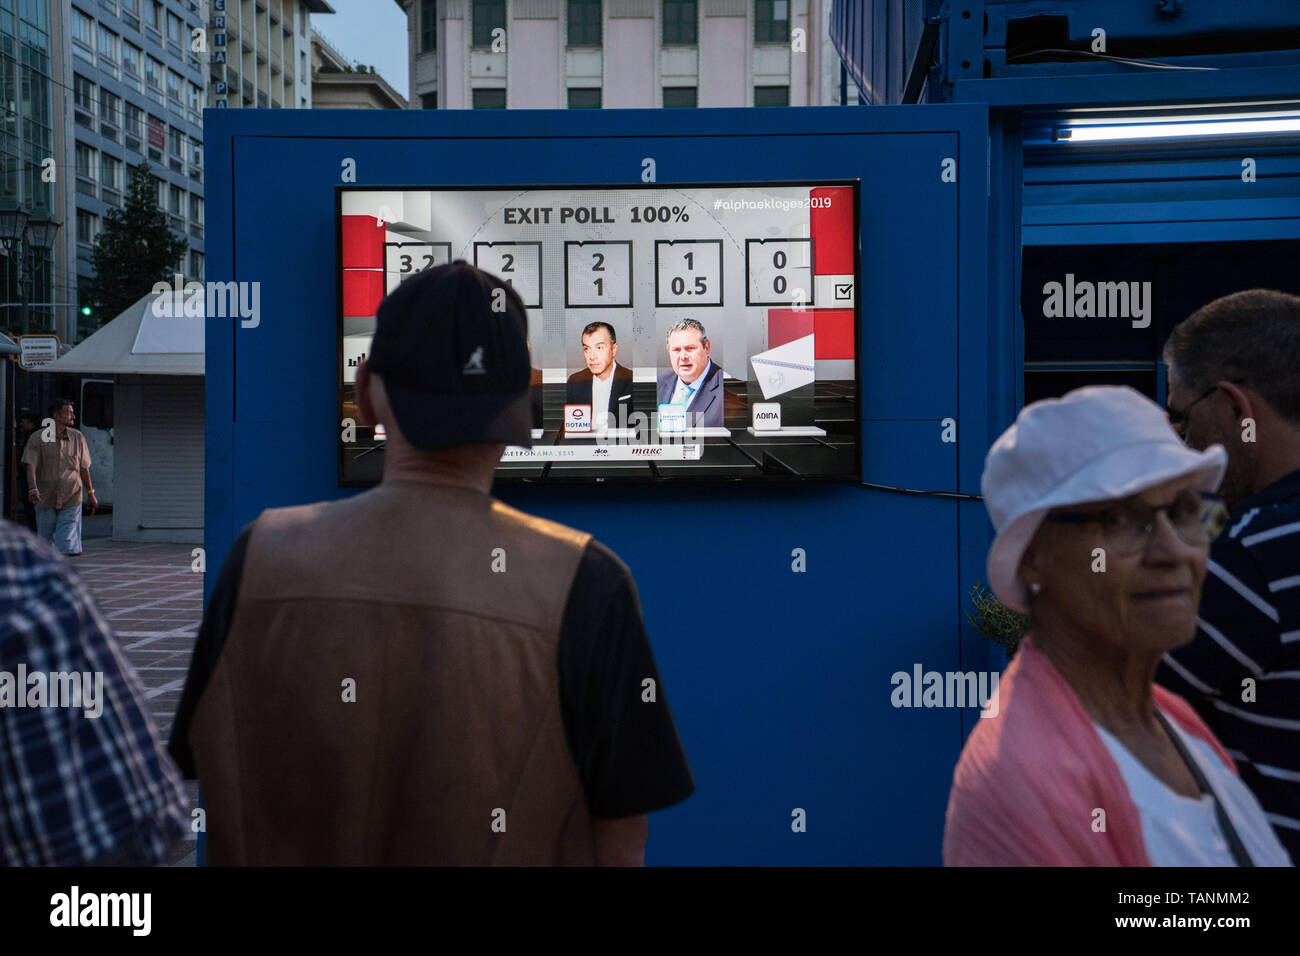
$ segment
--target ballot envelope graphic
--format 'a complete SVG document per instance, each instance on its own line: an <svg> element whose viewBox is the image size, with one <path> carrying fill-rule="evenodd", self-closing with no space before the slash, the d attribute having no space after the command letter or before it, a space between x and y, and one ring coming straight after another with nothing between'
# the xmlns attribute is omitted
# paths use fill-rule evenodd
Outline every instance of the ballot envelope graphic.
<svg viewBox="0 0 1300 956"><path fill-rule="evenodd" d="M806 385L812 384L815 380L814 353L814 335L810 334L769 350L754 354L750 360L764 398L769 399Z"/></svg>

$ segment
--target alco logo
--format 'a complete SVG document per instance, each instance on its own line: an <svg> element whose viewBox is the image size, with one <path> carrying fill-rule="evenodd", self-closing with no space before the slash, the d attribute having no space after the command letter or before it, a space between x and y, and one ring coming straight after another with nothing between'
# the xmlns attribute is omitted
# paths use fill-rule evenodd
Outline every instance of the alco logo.
<svg viewBox="0 0 1300 956"><path fill-rule="evenodd" d="M564 409L564 430L566 434L587 433L592 432L592 406L588 404L565 404Z"/></svg>
<svg viewBox="0 0 1300 956"><path fill-rule="evenodd" d="M772 403L754 403L753 408L753 431L779 431L781 427L781 404L773 401Z"/></svg>

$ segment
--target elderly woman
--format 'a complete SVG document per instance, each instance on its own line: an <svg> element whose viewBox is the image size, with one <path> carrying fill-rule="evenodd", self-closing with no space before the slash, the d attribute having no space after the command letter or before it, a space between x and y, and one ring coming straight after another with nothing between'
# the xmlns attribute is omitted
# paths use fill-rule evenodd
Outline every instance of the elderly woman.
<svg viewBox="0 0 1300 956"><path fill-rule="evenodd" d="M1026 407L988 453L981 487L997 534L988 558L989 583L1002 603L1030 615L1030 630L1000 682L998 715L977 722L957 764L947 814L943 852L946 865L1289 865L1289 860L1253 795L1238 778L1234 763L1188 704L1152 682L1162 654L1193 639L1208 547L1223 507L1212 497L1226 470L1226 453L1218 444L1198 453L1181 444L1159 408L1131 388L1089 387Z"/></svg>

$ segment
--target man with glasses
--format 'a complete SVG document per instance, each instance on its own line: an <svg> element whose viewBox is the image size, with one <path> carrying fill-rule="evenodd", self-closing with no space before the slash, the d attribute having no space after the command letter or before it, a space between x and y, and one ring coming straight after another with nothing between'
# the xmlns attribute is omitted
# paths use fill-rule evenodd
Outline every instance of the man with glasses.
<svg viewBox="0 0 1300 956"><path fill-rule="evenodd" d="M1193 642L1166 652L1156 681L1190 700L1239 765L1243 779L1257 795L1273 827L1294 860L1300 860L1300 297L1256 288L1212 301L1174 329L1163 351L1169 369L1168 410L1171 423L1189 446L1198 449L1221 443L1230 459L1220 493L1231 510L1224 533L1212 545Z"/></svg>

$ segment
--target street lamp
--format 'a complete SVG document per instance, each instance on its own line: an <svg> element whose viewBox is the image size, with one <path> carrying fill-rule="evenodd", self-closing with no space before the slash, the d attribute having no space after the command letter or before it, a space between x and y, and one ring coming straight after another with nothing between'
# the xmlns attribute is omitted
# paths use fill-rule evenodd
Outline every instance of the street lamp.
<svg viewBox="0 0 1300 956"><path fill-rule="evenodd" d="M20 206L15 196L7 194L0 198L0 246L17 268L19 308L19 325L23 333L28 332L28 288L37 264L37 257L53 248L61 224L47 215L43 206L38 207L35 218Z"/></svg>

